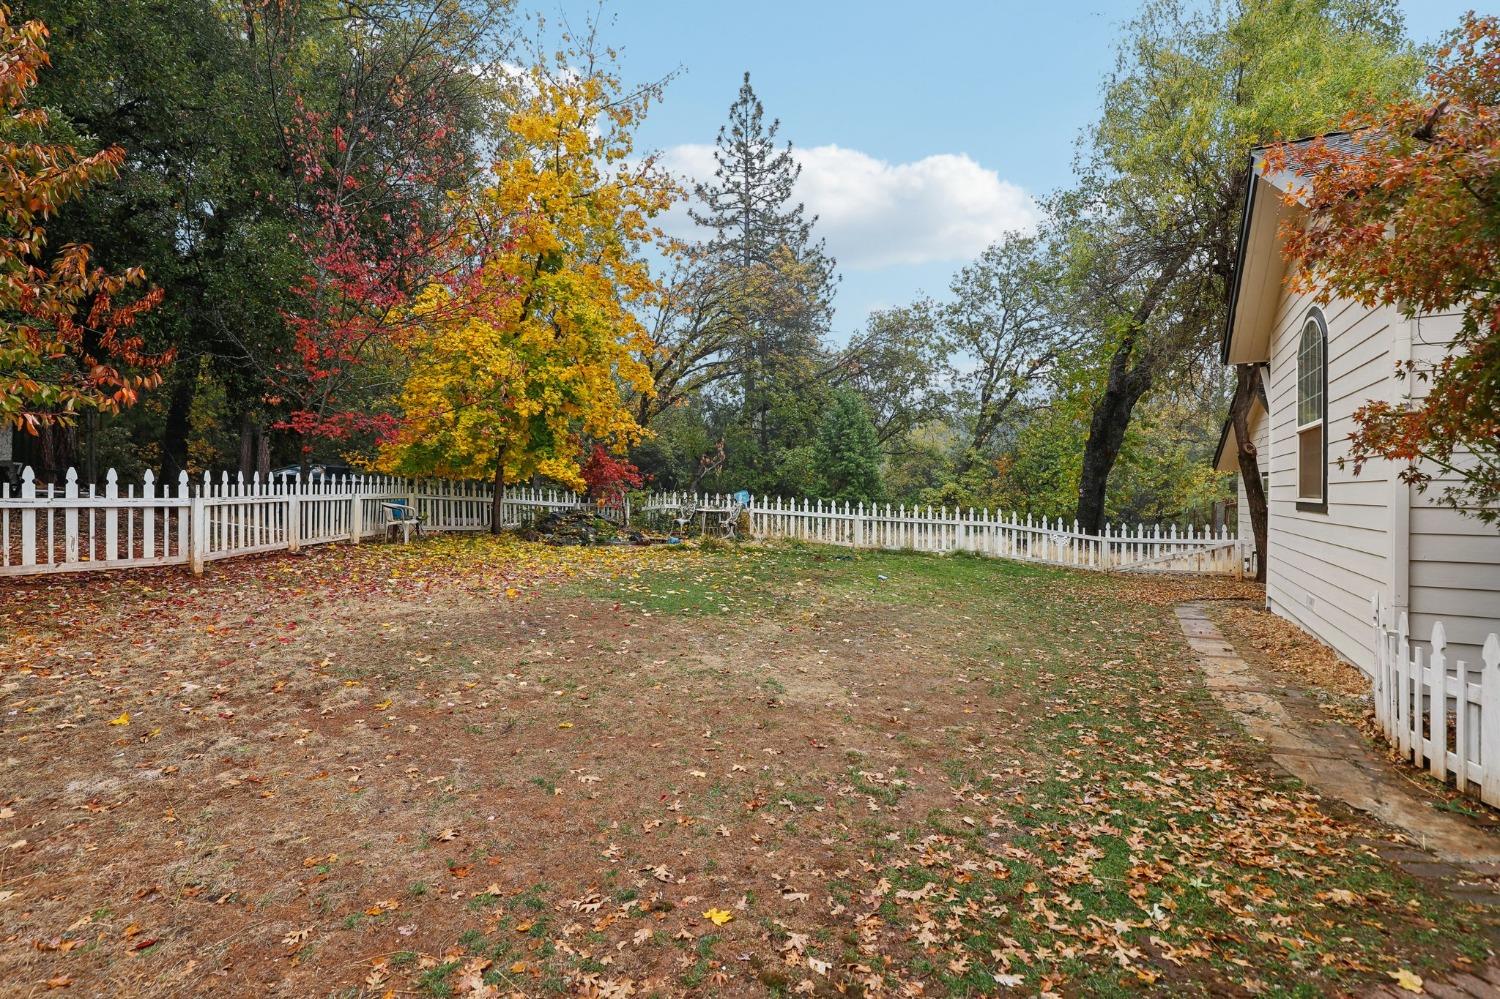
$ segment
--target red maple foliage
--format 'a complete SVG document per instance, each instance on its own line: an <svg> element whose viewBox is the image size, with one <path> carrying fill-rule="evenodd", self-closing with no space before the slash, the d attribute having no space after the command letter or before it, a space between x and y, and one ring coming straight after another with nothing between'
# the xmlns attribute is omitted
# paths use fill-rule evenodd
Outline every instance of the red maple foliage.
<svg viewBox="0 0 1500 999"><path fill-rule="evenodd" d="M287 109L283 136L294 170L293 213L301 220L296 242L308 263L283 314L293 347L268 370L267 400L287 413L275 426L300 436L305 457L318 439L344 441L356 434L390 435L399 421L390 404L409 360L402 347L416 324L411 304L426 289L441 285L444 312L461 313L475 302L471 287L486 250L483 240L467 239L459 217L474 151L461 126L464 112L447 88L468 76L468 68L430 36L374 37L370 50L352 51L332 100L313 101L290 82L280 97ZM258 13L281 45L270 58L290 61L297 48L297 5L281 8L275 0L259 0ZM429 308L422 321L435 321ZM296 78L283 67L282 79Z"/></svg>
<svg viewBox="0 0 1500 999"><path fill-rule="evenodd" d="M580 471L587 486L589 496L597 503L607 506L622 506L628 490L642 487L644 478L638 467L626 459L612 455L601 445L595 444Z"/></svg>
<svg viewBox="0 0 1500 999"><path fill-rule="evenodd" d="M1356 411L1350 452L1356 471L1373 458L1400 463L1402 479L1425 487L1434 477L1446 479L1444 500L1486 521L1500 520L1500 18L1470 14L1439 50L1423 94L1392 104L1378 115L1345 122L1353 141L1324 139L1273 148L1266 168L1294 170L1308 181L1288 193L1288 203L1304 206L1307 216L1284 223L1282 234L1295 289L1351 298L1367 306L1396 306L1409 316L1460 311L1464 322L1454 344L1439 360L1399 362L1400 376L1429 384L1425 398L1409 403L1369 402Z"/></svg>

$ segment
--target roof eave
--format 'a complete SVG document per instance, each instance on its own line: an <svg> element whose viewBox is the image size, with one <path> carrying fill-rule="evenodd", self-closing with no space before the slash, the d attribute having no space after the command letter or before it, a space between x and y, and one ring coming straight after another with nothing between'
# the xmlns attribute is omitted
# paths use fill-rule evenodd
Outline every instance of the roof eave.
<svg viewBox="0 0 1500 999"><path fill-rule="evenodd" d="M1245 200L1237 243L1235 262L1230 282L1230 294L1225 327L1221 339L1220 364L1229 364L1230 350L1239 301L1240 286L1244 268L1245 255L1249 239L1256 188L1255 151L1251 150L1247 157L1245 192Z"/></svg>

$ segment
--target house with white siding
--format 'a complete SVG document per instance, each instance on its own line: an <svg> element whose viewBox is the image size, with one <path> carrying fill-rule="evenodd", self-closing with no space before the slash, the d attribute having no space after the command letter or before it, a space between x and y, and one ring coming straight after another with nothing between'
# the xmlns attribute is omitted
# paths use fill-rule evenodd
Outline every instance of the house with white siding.
<svg viewBox="0 0 1500 999"><path fill-rule="evenodd" d="M1348 454L1354 412L1369 400L1407 401L1425 390L1419 379L1397 377L1398 363L1436 361L1449 352L1462 320L1458 314L1421 315L1410 320L1392 307L1367 308L1351 300L1290 292L1278 231L1303 211L1284 197L1297 177L1266 170L1262 151L1252 158L1222 357L1226 364L1261 364L1266 401L1253 407L1250 424L1269 507L1266 599L1269 610L1291 620L1368 673L1373 670L1374 644L1371 597L1378 594L1386 606L1408 614L1413 638L1429 636L1434 621L1442 619L1453 655L1475 663L1486 634L1500 629L1500 531L1441 503L1442 479L1435 479L1425 492L1400 481L1397 464L1371 460L1356 475ZM1238 472L1237 444L1228 425L1215 462L1220 469ZM1253 538L1243 482L1239 484L1239 537Z"/></svg>

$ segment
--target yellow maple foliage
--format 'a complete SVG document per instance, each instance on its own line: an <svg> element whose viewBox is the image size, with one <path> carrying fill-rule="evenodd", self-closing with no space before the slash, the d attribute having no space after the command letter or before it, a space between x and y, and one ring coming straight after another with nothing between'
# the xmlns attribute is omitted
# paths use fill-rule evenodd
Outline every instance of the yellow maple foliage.
<svg viewBox="0 0 1500 999"><path fill-rule="evenodd" d="M492 478L497 488L538 474L581 489L580 465L586 440L620 450L645 433L622 400L622 391L649 394L654 390L644 357L655 348L633 309L664 293L647 266L642 251L660 236L651 220L670 206L679 188L650 158L632 158L632 133L653 98L652 88L627 94L614 74L597 66L580 74L563 52L552 66L540 61L514 79L507 153L491 166L492 180L475 197L471 236L485 247L474 308L447 309L449 288L435 286L419 297L414 312L427 318L406 346L414 358L400 398L403 425L381 451L379 465L388 472Z"/></svg>

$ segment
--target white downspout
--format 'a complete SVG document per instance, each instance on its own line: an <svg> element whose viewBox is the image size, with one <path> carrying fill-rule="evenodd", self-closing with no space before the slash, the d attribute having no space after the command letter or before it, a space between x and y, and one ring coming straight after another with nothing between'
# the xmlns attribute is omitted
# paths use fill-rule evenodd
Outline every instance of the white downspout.
<svg viewBox="0 0 1500 999"><path fill-rule="evenodd" d="M1389 594L1394 620L1409 609L1410 542L1410 522L1411 486L1400 479L1398 463L1388 463L1390 479L1390 557L1387 575ZM1412 359L1412 344L1420 336L1420 318L1407 319L1399 318L1393 325L1392 358L1394 363L1403 366ZM1393 373L1390 377L1390 400L1393 405L1403 407L1411 401L1412 376L1398 377Z"/></svg>

